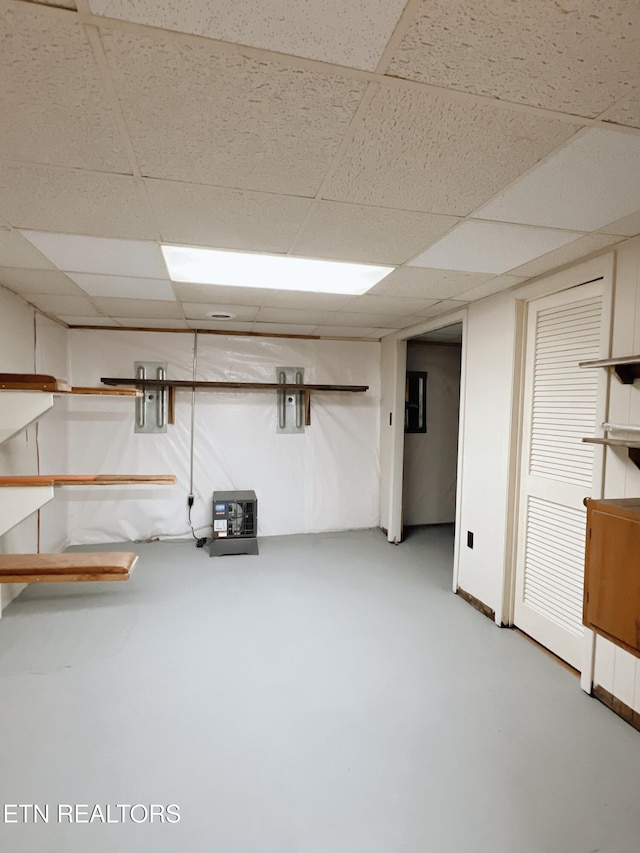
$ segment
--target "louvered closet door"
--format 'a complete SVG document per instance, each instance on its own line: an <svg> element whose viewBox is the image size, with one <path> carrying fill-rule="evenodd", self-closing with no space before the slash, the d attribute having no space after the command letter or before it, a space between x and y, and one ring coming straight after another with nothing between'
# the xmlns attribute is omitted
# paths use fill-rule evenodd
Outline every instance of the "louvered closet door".
<svg viewBox="0 0 640 853"><path fill-rule="evenodd" d="M603 294L601 282L593 282L530 303L528 311L519 528L514 621L517 626L577 669L581 669L583 643L582 608L586 511L583 505L584 497L594 494L594 446L580 442L583 436L594 435L595 426L603 419L603 395L598 393L603 371L579 369L577 362L601 357L603 338Z"/></svg>

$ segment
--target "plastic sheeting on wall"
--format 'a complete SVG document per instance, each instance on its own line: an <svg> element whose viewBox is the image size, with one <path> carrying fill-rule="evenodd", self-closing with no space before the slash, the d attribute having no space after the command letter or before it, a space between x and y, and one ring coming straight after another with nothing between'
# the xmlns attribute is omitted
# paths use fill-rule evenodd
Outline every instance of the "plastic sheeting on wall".
<svg viewBox="0 0 640 853"><path fill-rule="evenodd" d="M276 394L270 391L243 392L200 391L195 394L193 492L195 500L191 518L198 535L208 535L211 522L211 499L213 490L254 489L258 497L259 535L263 536L376 526L379 519L379 343L367 343L208 335L197 335L197 379L274 382L276 366L304 367L306 383L353 384L370 385L366 393L311 394L311 424L302 435L276 433ZM179 390L176 395L176 422L163 434L134 434L134 400L102 397L71 398L68 428L68 450L71 473L176 473L176 486L111 487L67 489L70 538L76 544L192 535L187 524L187 498L190 486L191 390ZM97 385L102 376L133 376L134 361L167 361L169 378L192 379L195 335L184 334L71 330L69 334L72 380L76 385Z"/></svg>

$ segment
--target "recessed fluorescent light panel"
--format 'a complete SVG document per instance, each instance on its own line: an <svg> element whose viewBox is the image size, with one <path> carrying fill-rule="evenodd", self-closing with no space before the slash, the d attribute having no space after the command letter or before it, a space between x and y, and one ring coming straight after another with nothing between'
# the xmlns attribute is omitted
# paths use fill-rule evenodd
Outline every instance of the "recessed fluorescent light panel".
<svg viewBox="0 0 640 853"><path fill-rule="evenodd" d="M256 254L182 246L162 245L162 250L170 277L174 281L179 282L286 290L334 293L357 295L365 293L392 271L394 267L331 261L279 255Z"/></svg>

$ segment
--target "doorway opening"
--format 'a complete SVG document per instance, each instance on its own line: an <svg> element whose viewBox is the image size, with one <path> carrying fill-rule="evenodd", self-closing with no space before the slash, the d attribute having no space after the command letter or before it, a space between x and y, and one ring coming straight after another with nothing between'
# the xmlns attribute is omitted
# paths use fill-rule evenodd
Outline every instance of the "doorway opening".
<svg viewBox="0 0 640 853"><path fill-rule="evenodd" d="M447 585L451 586L455 532L461 375L462 323L457 323L407 339L402 497L402 540L411 539L418 545L418 539L442 557L435 562L448 572Z"/></svg>

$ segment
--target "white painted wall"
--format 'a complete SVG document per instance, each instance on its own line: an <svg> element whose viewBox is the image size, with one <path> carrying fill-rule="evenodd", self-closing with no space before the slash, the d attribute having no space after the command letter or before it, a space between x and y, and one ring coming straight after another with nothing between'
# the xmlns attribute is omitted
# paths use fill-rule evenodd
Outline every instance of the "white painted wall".
<svg viewBox="0 0 640 853"><path fill-rule="evenodd" d="M405 433L404 446L403 499L403 525L416 525L450 523L455 521L456 480L461 348L408 341L407 347L407 371L427 371L427 433Z"/></svg>
<svg viewBox="0 0 640 853"><path fill-rule="evenodd" d="M461 492L459 543L458 586L498 612L501 598L504 570L507 528L510 428L514 371L514 347L515 315L513 297L508 294L500 294L494 297L470 304L467 316L465 358L466 375L462 440L464 452L459 473ZM467 530L474 532L474 547L470 550L466 545Z"/></svg>
<svg viewBox="0 0 640 853"><path fill-rule="evenodd" d="M612 357L640 354L640 241L636 240L626 244L617 251L615 294L612 335ZM640 660L601 637L596 637L594 682L618 698L625 704L640 712ZM640 470L630 461L625 449L607 449L605 459L604 496L610 498L637 497L640 493ZM609 409L608 420L614 423L640 425L640 382L625 386L612 376L610 383Z"/></svg>
<svg viewBox="0 0 640 853"><path fill-rule="evenodd" d="M276 400L274 392L197 392L195 413L194 524L205 536L211 521L211 495L217 489L255 489L259 503L259 532L261 536L377 526L379 521L380 344L374 343L202 335L198 337L198 379L226 379L273 382L277 366L304 367L306 383L368 384L370 390L361 394L312 395L311 422L304 435L276 434ZM190 391L177 392L176 424L160 435L134 435L134 402L126 398L76 397L69 402L69 465L71 473L175 473L178 485L68 490L69 529L73 543L90 543L165 536L190 536L186 511L189 486ZM178 379L192 379L194 335L184 334L71 330L69 336L72 380L77 385L98 385L102 376L132 376L135 360L168 361L169 376Z"/></svg>

